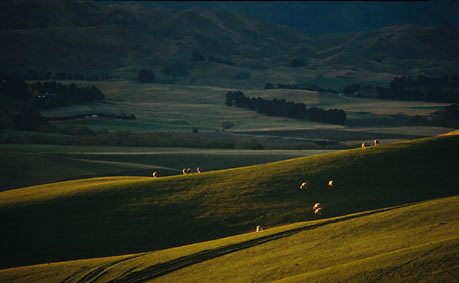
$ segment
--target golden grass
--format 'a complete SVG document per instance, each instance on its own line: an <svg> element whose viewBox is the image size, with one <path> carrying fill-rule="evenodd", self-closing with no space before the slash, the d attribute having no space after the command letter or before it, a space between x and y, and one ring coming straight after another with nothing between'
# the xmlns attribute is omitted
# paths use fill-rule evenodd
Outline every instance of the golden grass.
<svg viewBox="0 0 459 283"><path fill-rule="evenodd" d="M384 281L388 280L425 282L433 280L450 280L459 274L455 268L458 258L455 252L459 246L457 231L459 227L459 220L454 212L459 204L459 197L455 196L402 206L359 213L333 218L298 223L266 229L259 233L252 232L235 236L165 250L112 257L88 259L37 265L0 270L0 281L14 281L53 282L65 280L72 282L82 281L101 282L116 280L123 282L129 280L161 282L251 282L281 281L278 282L334 282L339 281L366 282L378 279Z"/></svg>
<svg viewBox="0 0 459 283"><path fill-rule="evenodd" d="M12 266L102 256L128 254L183 245L242 233L253 230L256 225L270 227L296 222L315 219L311 211L312 204L319 201L324 204L325 217L333 217L417 201L457 194L457 186L449 180L457 174L457 135L424 139L377 147L361 148L294 159L260 165L181 176L154 178L99 178L65 182L19 189L0 193L0 215L4 220L4 228L13 233L2 234L2 242L8 242L1 266ZM308 190L299 191L299 185L306 180L310 184ZM334 179L336 185L331 191L327 186L329 179Z"/></svg>
<svg viewBox="0 0 459 283"><path fill-rule="evenodd" d="M454 130L456 131L452 131L441 135L442 136L457 135L459 135L459 130Z"/></svg>

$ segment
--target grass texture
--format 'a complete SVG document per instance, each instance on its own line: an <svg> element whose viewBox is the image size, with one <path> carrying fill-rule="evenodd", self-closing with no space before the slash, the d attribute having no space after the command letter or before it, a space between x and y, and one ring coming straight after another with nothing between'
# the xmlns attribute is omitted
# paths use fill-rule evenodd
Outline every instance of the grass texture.
<svg viewBox="0 0 459 283"><path fill-rule="evenodd" d="M437 198L457 195L457 186L452 180L459 172L457 165L459 135L452 135L418 140L383 146L348 150L252 166L189 175L154 178L140 177L108 177L62 182L0 192L0 217L3 227L1 239L3 255L0 264L2 268L69 260L129 254L175 247L245 233L253 230L255 226L272 227L291 223L343 216L350 214ZM323 203L324 213L321 217L313 216L311 208L316 201ZM310 184L306 190L300 190L299 186L305 180ZM327 185L330 179L334 180L334 186L331 190Z"/></svg>

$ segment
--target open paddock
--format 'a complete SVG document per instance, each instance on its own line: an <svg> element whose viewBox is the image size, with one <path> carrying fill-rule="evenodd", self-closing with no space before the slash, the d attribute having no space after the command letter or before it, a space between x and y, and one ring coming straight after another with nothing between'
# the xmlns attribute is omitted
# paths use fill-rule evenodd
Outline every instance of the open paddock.
<svg viewBox="0 0 459 283"><path fill-rule="evenodd" d="M105 176L119 176L123 175L138 176L151 176L152 172L157 171L162 176L181 174L182 168L202 168L203 172L224 169L247 166L328 152L330 150L235 150L213 149L169 148L125 147L103 146L75 146L0 144L0 156L7 166L2 166L2 173L0 177L0 191L21 187L55 182L65 180ZM27 178L23 178L24 171L27 171Z"/></svg>

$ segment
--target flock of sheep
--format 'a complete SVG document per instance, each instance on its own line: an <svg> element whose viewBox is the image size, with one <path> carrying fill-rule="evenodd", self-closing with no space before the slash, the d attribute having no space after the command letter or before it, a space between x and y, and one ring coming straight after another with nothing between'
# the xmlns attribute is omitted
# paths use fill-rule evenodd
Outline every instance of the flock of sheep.
<svg viewBox="0 0 459 283"><path fill-rule="evenodd" d="M370 146L364 142L361 144L361 148L367 148L365 147ZM376 146L379 146L380 144L378 140L374 140L374 144L372 145Z"/></svg>
<svg viewBox="0 0 459 283"><path fill-rule="evenodd" d="M317 215L321 215L322 213L322 208L321 204L322 203L316 202L312 208L314 214ZM189 168L183 168L182 172L184 176L185 175L192 174L195 173ZM307 189L308 185L306 181L300 184L300 190ZM333 180L330 180L328 183L329 188L333 188ZM262 231L263 230L259 224L256 228L256 232ZM379 146L380 144L378 140L374 140L374 146ZM158 173L156 171L152 173L154 178L158 177ZM361 144L361 148L366 148L367 144L365 142ZM196 172L197 173L201 173L201 171L200 167L197 167Z"/></svg>
<svg viewBox="0 0 459 283"><path fill-rule="evenodd" d="M182 172L183 174L184 175L191 174L195 173L189 168L183 168ZM196 172L197 173L201 173L201 171L200 167L197 167Z"/></svg>
<svg viewBox="0 0 459 283"><path fill-rule="evenodd" d="M185 175L191 174L195 173L189 168L183 168L182 172L184 176ZM154 178L159 177L158 171L157 173L156 171L152 173L152 175ZM197 166L196 173L201 173L201 169L202 168L198 167Z"/></svg>
<svg viewBox="0 0 459 283"><path fill-rule="evenodd" d="M315 215L321 215L322 213L322 208L320 203L315 203L312 209ZM300 186L300 190L307 189L308 184L307 182L303 182ZM333 188L333 180L330 180L328 183L329 188Z"/></svg>
<svg viewBox="0 0 459 283"><path fill-rule="evenodd" d="M314 214L317 215L321 215L322 213L322 208L321 203L318 202L314 204L314 205L312 208ZM302 182L300 186L300 190L302 190L307 189L308 185L309 184L305 181L306 182ZM331 180L328 182L328 186L330 189L333 188L333 184L334 184L333 180ZM263 230L259 224L256 228L256 232L262 231Z"/></svg>

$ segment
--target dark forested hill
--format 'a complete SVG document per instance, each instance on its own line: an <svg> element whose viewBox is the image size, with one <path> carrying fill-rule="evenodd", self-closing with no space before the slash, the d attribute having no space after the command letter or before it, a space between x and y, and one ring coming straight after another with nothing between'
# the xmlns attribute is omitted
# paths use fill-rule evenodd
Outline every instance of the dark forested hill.
<svg viewBox="0 0 459 283"><path fill-rule="evenodd" d="M299 71L330 72L338 70L381 73L397 75L414 74L439 75L459 72L459 29L445 26L425 27L410 25L399 25L366 32L339 34L304 34L288 27L267 23L239 14L196 7L181 11L157 7L133 5L101 5L96 2L61 0L44 1L32 0L11 0L0 3L0 60L3 71L35 69L49 71L84 72L90 70L127 70L134 72L143 67L166 70L165 74L172 76L185 76L197 65L195 61L203 61L199 68L212 70L223 64L234 71L269 69L289 66L289 61L305 62L297 66ZM245 79L243 73L235 79ZM277 68L275 72L285 72Z"/></svg>

